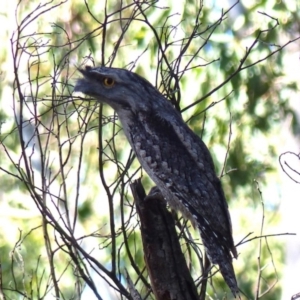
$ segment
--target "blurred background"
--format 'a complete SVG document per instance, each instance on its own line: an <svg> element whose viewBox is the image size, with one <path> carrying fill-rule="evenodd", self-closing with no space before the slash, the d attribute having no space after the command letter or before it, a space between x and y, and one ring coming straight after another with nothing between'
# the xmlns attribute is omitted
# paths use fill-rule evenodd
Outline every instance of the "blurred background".
<svg viewBox="0 0 300 300"><path fill-rule="evenodd" d="M129 185L133 180L142 176L143 185L148 192L153 184L135 160L114 111L93 101L82 101L82 94L73 94L74 83L80 75L77 68L87 65L95 66L102 65L129 69L143 76L155 86L180 110L185 121L205 142L212 154L218 174L222 175L222 182L231 213L234 237L239 255L234 265L242 299L290 299L300 291L299 271L300 267L300 175L299 136L300 132L299 69L300 5L298 1L211 1L207 3L200 1L86 1L79 0L47 1L5 0L1 2L0 29L0 254L1 273L0 282L0 299L131 299L128 287L129 277L142 299L154 299L144 262L139 229L139 223ZM201 284L202 245L199 235L188 222L185 228L188 238L181 237L182 247L195 282ZM232 299L221 275L215 274L206 289L208 299ZM197 250L190 246L197 245Z"/></svg>

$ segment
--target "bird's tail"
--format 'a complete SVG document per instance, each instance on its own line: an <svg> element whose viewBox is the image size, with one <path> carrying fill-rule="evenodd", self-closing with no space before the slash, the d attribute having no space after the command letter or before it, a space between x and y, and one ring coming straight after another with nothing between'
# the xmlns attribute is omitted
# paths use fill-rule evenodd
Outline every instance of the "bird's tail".
<svg viewBox="0 0 300 300"><path fill-rule="evenodd" d="M221 273L226 283L230 289L235 298L240 299L240 295L233 267L232 261L232 257L230 253L229 247L221 243L220 242L220 238L218 241L213 234L206 235L201 232L202 241L206 250L207 255L211 263L218 265ZM237 253L233 245L233 247L233 253Z"/></svg>
<svg viewBox="0 0 300 300"><path fill-rule="evenodd" d="M241 299L240 296L238 287L234 271L232 263L232 258L230 257L224 257L224 259L223 260L218 262L218 263L220 270L221 273L224 279L231 291L235 298Z"/></svg>

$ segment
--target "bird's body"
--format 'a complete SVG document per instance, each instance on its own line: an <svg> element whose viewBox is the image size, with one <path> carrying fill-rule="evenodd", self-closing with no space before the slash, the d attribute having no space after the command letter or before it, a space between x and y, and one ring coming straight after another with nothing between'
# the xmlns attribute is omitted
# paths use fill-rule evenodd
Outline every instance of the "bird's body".
<svg viewBox="0 0 300 300"><path fill-rule="evenodd" d="M84 70L80 70L84 77L78 80L74 91L79 91L94 97L101 102L109 104L117 113L130 144L143 168L155 183L164 197L173 209L179 210L194 226L199 228L204 246L212 263L219 265L222 275L235 297L239 295L238 289L232 264L232 258L230 252L237 258L237 253L233 241L230 217L227 204L220 181L215 172L211 155L203 142L184 122L179 114L165 97L146 80L138 75L127 70L102 67L94 68L88 67Z"/></svg>

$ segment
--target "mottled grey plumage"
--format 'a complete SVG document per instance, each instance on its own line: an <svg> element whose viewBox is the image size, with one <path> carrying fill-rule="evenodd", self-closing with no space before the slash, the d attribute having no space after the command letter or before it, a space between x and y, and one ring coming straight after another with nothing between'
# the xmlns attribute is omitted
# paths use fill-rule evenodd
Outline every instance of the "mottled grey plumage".
<svg viewBox="0 0 300 300"><path fill-rule="evenodd" d="M220 181L216 175L212 158L207 148L200 138L186 125L179 114L159 91L151 85L148 81L136 74L123 69L101 67L93 68L87 66L85 70L79 70L85 77L78 80L74 90L91 96L101 102L108 104L116 111L121 122L125 133L141 165L155 183L165 198L172 207L178 210L196 226L200 229L202 240L211 262L219 265L222 275L235 297L240 295L238 289L232 264L231 252L236 259L237 255L233 240L230 217L227 204Z"/></svg>

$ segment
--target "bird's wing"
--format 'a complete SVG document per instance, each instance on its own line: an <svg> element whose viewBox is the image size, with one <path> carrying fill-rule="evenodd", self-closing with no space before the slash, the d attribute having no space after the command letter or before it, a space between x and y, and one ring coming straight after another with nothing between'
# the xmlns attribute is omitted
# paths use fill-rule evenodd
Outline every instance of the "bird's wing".
<svg viewBox="0 0 300 300"><path fill-rule="evenodd" d="M233 245L231 230L231 224L226 200L219 180L215 173L213 163L209 152L204 143L179 119L172 122L167 122L154 114L146 115L140 113L136 117L130 129L131 133L131 142L143 167L152 179L158 186L169 202L172 202L172 197L176 196L181 203L179 209L184 211L185 206L193 222L196 222L203 234L211 234L212 230L219 237L225 238L226 247L230 249Z"/></svg>

